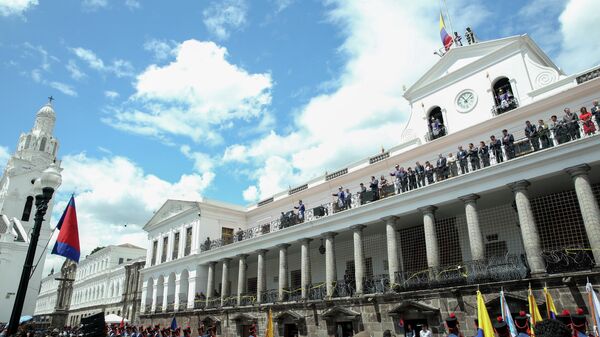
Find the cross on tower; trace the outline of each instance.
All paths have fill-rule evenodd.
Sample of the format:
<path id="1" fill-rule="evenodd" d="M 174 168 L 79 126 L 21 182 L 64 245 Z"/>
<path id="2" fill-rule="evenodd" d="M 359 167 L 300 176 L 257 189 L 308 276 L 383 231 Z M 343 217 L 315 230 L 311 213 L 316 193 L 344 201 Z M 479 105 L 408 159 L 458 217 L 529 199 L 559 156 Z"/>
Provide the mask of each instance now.
<path id="1" fill-rule="evenodd" d="M 48 99 L 49 104 L 52 104 L 53 99 L 54 100 L 53 96 L 49 96 Z"/>

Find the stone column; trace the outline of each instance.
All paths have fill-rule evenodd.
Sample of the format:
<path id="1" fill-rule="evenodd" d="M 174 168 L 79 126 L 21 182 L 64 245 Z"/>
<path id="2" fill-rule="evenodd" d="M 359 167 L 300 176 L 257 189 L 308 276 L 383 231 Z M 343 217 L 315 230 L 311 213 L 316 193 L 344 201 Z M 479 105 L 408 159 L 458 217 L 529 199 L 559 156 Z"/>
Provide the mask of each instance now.
<path id="1" fill-rule="evenodd" d="M 590 170 L 590 166 L 586 164 L 576 166 L 566 169 L 566 172 L 570 174 L 573 180 L 578 201 L 584 224 L 596 266 L 600 265 L 600 210 L 591 186 L 588 173 Z"/>
<path id="2" fill-rule="evenodd" d="M 310 243 L 313 239 L 308 238 L 300 240 L 301 246 L 301 283 L 302 292 L 301 294 L 303 300 L 309 297 L 308 291 L 308 287 L 310 287 L 312 283 L 311 271 L 310 252 Z"/>
<path id="3" fill-rule="evenodd" d="M 175 291 L 174 306 L 174 310 L 177 311 L 179 310 L 180 299 L 181 281 L 181 273 L 175 275 Z"/>
<path id="4" fill-rule="evenodd" d="M 541 256 L 542 251 L 536 223 L 527 191 L 527 187 L 531 184 L 526 180 L 521 180 L 508 185 L 514 193 L 521 233 L 528 263 L 532 274 L 541 274 L 545 273 L 544 261 Z"/>
<path id="5" fill-rule="evenodd" d="M 334 284 L 337 280 L 337 276 L 335 255 L 334 238 L 338 234 L 333 232 L 328 232 L 324 234 L 325 238 L 326 258 L 326 293 L 328 297 L 332 297 L 334 293 Z"/>
<path id="6" fill-rule="evenodd" d="M 266 278 L 265 261 L 265 257 L 268 250 L 262 249 L 257 251 L 258 256 L 257 259 L 257 292 L 256 303 L 262 303 L 262 299 L 263 295 L 266 291 Z"/>
<path id="7" fill-rule="evenodd" d="M 386 240 L 387 246 L 388 266 L 389 278 L 391 283 L 397 283 L 397 279 L 396 275 L 399 270 L 399 265 L 398 252 L 396 232 L 396 222 L 398 218 L 394 216 L 390 216 L 383 219 L 386 223 Z"/>
<path id="8" fill-rule="evenodd" d="M 207 307 L 209 305 L 210 301 L 214 295 L 215 283 L 215 270 L 216 262 L 208 262 L 207 282 L 206 303 Z"/>
<path id="9" fill-rule="evenodd" d="M 162 308 L 162 312 L 166 312 L 168 304 L 168 286 L 169 282 L 168 281 L 169 277 L 166 277 L 165 280 L 163 290 L 163 299 Z"/>
<path id="10" fill-rule="evenodd" d="M 141 300 L 140 307 L 141 305 L 140 311 L 141 313 L 145 313 L 146 310 L 145 310 L 147 298 L 147 290 L 148 286 L 147 281 L 144 281 L 142 287 Z M 72 304 L 77 304 L 77 297 L 75 297 Z"/>
<path id="11" fill-rule="evenodd" d="M 196 296 L 196 288 L 197 276 L 198 278 L 197 272 L 198 266 L 196 266 L 195 269 L 192 269 L 188 271 L 189 278 L 188 279 L 188 289 L 187 308 L 192 310 L 195 306 Z"/>
<path id="12" fill-rule="evenodd" d="M 363 228 L 367 227 L 364 225 L 356 225 L 351 227 L 353 231 L 354 256 L 355 268 L 355 295 L 358 296 L 362 295 L 364 291 L 363 283 L 365 274 L 364 249 L 363 248 Z"/>
<path id="13" fill-rule="evenodd" d="M 221 301 L 221 305 L 222 307 L 225 303 L 226 298 L 229 297 L 228 291 L 229 289 L 228 285 L 229 281 L 229 264 L 231 260 L 230 258 L 224 258 L 222 261 L 222 268 Z"/>
<path id="14" fill-rule="evenodd" d="M 478 194 L 470 194 L 458 198 L 465 203 L 465 212 L 468 232 L 468 236 L 470 244 L 471 258 L 473 260 L 480 260 L 485 258 L 485 246 L 479 222 L 476 200 L 480 198 Z"/>
<path id="15" fill-rule="evenodd" d="M 291 244 L 281 244 L 276 246 L 279 250 L 279 261 L 278 294 L 278 301 L 285 301 L 287 297 L 285 292 L 289 289 L 288 276 L 288 268 L 287 249 Z"/>
<path id="16" fill-rule="evenodd" d="M 435 212 L 438 207 L 430 205 L 418 209 L 423 213 L 423 219 L 425 238 L 426 251 L 428 267 L 433 268 L 439 267 L 439 251 L 437 238 L 435 228 Z"/>
<path id="17" fill-rule="evenodd" d="M 238 273 L 237 296 L 237 302 L 238 306 L 241 305 L 242 294 L 245 292 L 246 287 L 246 259 L 248 255 L 246 254 L 241 254 L 239 255 L 238 256 L 239 260 L 238 269 Z"/>

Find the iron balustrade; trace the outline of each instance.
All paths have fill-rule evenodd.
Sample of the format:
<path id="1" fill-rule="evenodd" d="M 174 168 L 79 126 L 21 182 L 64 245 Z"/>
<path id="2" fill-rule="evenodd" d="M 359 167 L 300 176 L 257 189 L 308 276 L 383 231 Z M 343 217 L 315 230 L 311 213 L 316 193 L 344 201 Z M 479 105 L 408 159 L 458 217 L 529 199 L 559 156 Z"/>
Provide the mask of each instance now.
<path id="1" fill-rule="evenodd" d="M 205 309 L 206 307 L 206 299 L 195 299 L 194 302 L 194 309 Z"/>
<path id="2" fill-rule="evenodd" d="M 157 304 L 154 311 L 155 313 L 157 312 L 161 312 L 163 311 L 162 304 Z"/>
<path id="3" fill-rule="evenodd" d="M 494 116 L 496 116 L 514 109 L 518 108 L 519 104 L 517 98 L 513 97 L 512 97 L 507 100 L 506 100 L 505 104 L 500 103 L 492 106 L 491 111 Z"/>
<path id="4" fill-rule="evenodd" d="M 152 309 L 152 305 L 151 304 L 147 304 L 146 306 L 145 304 L 144 311 L 146 313 L 150 313 Z"/>
<path id="5" fill-rule="evenodd" d="M 561 273 L 586 270 L 591 270 L 595 263 L 591 249 L 587 248 L 576 247 L 572 248 L 567 248 L 543 251 L 541 254 L 546 266 L 546 271 L 551 274 L 556 273 Z"/>
<path id="6" fill-rule="evenodd" d="M 332 297 L 350 297 L 354 295 L 355 291 L 355 286 L 354 282 L 350 281 L 343 280 L 339 280 L 333 283 L 333 292 Z"/>
<path id="7" fill-rule="evenodd" d="M 188 303 L 187 299 L 180 299 L 178 310 L 179 311 L 185 311 L 187 309 L 187 305 Z"/>
<path id="8" fill-rule="evenodd" d="M 221 305 L 221 298 L 219 297 L 213 297 L 208 299 L 205 307 L 206 309 L 210 309 L 219 308 Z"/>
<path id="9" fill-rule="evenodd" d="M 256 302 L 256 296 L 255 294 L 245 293 L 247 294 L 242 294 L 241 298 L 240 296 L 240 301 L 239 305 L 242 306 L 251 306 L 255 304 Z"/>
<path id="10" fill-rule="evenodd" d="M 426 132 L 425 136 L 425 140 L 428 142 L 442 137 L 446 135 L 446 129 L 444 125 L 440 125 L 440 129 L 435 133 L 432 131 L 430 131 Z"/>
<path id="11" fill-rule="evenodd" d="M 231 296 L 230 296 L 223 299 L 222 303 L 222 307 L 232 307 L 237 305 L 237 296 L 235 295 Z"/>
<path id="12" fill-rule="evenodd" d="M 262 293 L 262 303 L 276 303 L 278 300 L 278 289 L 271 289 Z"/>
<path id="13" fill-rule="evenodd" d="M 363 283 L 363 292 L 366 294 L 383 294 L 389 292 L 390 288 L 390 282 L 388 274 L 384 274 L 380 275 L 374 276 L 370 278 L 365 277 Z"/>
<path id="14" fill-rule="evenodd" d="M 174 303 L 168 303 L 167 305 L 166 312 L 174 312 Z"/>
<path id="15" fill-rule="evenodd" d="M 326 298 L 327 297 L 326 288 L 326 284 L 324 283 L 320 283 L 315 285 L 310 285 L 308 288 L 308 298 L 311 300 L 322 300 Z"/>
<path id="16" fill-rule="evenodd" d="M 292 301 L 296 302 L 301 301 L 302 297 L 302 289 L 300 288 L 289 291 L 286 291 L 285 293 L 287 302 L 288 301 Z"/>

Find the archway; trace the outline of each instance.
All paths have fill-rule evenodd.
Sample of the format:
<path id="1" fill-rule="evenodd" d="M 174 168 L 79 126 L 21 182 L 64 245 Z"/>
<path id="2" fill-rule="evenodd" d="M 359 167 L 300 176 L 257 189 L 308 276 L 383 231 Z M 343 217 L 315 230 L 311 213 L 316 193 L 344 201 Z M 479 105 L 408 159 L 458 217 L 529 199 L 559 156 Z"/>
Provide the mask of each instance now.
<path id="1" fill-rule="evenodd" d="M 514 96 L 514 92 L 509 79 L 503 76 L 495 80 L 492 86 L 493 93 L 495 101 L 495 106 L 494 110 L 495 114 L 501 114 L 508 111 L 512 110 L 518 107 L 518 102 Z"/>
<path id="2" fill-rule="evenodd" d="M 156 292 L 157 294 L 156 299 L 157 297 L 156 304 L 156 311 L 162 311 L 162 307 L 164 291 L 164 279 L 163 275 L 160 275 L 157 281 L 157 285 Z"/>
<path id="3" fill-rule="evenodd" d="M 446 135 L 446 127 L 443 115 L 442 110 L 439 106 L 436 106 L 429 110 L 427 116 L 428 130 L 429 140 L 433 140 L 442 137 Z"/>
<path id="4" fill-rule="evenodd" d="M 147 307 L 142 309 L 147 309 L 146 312 L 150 311 L 151 306 L 154 293 L 154 282 L 153 278 L 149 278 L 146 282 L 146 293 L 145 306 Z"/>
<path id="5" fill-rule="evenodd" d="M 181 272 L 180 277 L 179 303 L 179 310 L 185 310 L 187 307 L 189 287 L 189 274 L 187 270 L 188 269 L 186 269 Z"/>
<path id="6" fill-rule="evenodd" d="M 167 295 L 166 293 L 167 299 L 167 310 L 173 310 L 174 308 L 175 294 L 175 278 L 176 276 L 174 272 L 173 272 L 169 274 L 167 284 Z"/>

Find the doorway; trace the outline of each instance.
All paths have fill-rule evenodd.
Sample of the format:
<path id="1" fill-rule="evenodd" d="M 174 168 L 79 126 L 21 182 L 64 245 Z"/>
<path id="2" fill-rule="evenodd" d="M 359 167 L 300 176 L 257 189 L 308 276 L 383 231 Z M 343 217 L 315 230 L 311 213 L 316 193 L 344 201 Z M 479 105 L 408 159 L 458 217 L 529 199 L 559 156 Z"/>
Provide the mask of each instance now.
<path id="1" fill-rule="evenodd" d="M 242 325 L 241 328 L 241 336 L 244 337 L 249 337 L 250 335 L 250 330 L 252 326 L 253 325 Z"/>
<path id="2" fill-rule="evenodd" d="M 404 321 L 404 336 L 407 337 L 416 337 L 420 336 L 420 331 L 422 330 L 423 324 L 427 325 L 428 324 L 426 319 L 410 319 Z"/>
<path id="3" fill-rule="evenodd" d="M 284 327 L 284 337 L 297 337 L 299 336 L 299 332 L 298 327 L 296 324 L 285 324 Z"/>
<path id="4" fill-rule="evenodd" d="M 351 321 L 345 321 L 343 322 L 336 322 L 336 327 L 335 336 L 338 337 L 352 337 L 354 334 L 353 325 Z"/>

